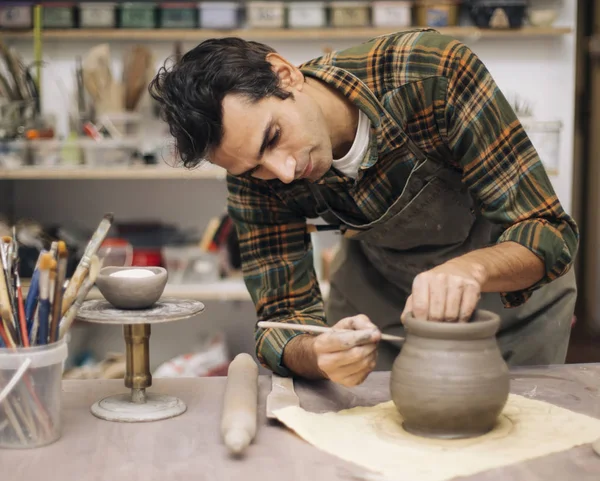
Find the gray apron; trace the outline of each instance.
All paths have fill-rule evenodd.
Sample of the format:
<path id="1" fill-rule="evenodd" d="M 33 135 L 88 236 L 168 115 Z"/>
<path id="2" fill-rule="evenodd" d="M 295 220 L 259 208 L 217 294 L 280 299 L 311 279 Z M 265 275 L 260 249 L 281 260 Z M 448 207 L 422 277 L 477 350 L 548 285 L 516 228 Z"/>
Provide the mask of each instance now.
<path id="1" fill-rule="evenodd" d="M 406 301 L 411 292 L 413 279 L 416 275 L 470 251 L 492 245 L 502 231 L 480 214 L 473 199 L 461 181 L 461 173 L 444 163 L 429 158 L 408 138 L 408 147 L 418 159 L 400 195 L 389 209 L 378 219 L 368 224 L 359 225 L 353 224 L 329 208 L 320 190 L 323 186 L 314 183 L 309 186 L 316 200 L 319 215 L 329 223 L 337 223 L 343 235 L 340 248 L 332 264 L 330 277 L 331 289 L 326 305 L 326 321 L 331 325 L 348 316 L 364 314 L 385 333 L 403 335 L 404 331 L 400 318 Z M 568 273 L 534 292 L 527 302 L 516 308 L 504 308 L 499 293 L 482 293 L 477 308 L 493 311 L 501 317 L 501 326 L 497 338 L 503 355 L 508 365 L 534 365 L 561 364 L 565 361 L 577 292 L 573 268 Z M 378 352 L 377 370 L 390 370 L 401 346 L 383 341 Z"/>

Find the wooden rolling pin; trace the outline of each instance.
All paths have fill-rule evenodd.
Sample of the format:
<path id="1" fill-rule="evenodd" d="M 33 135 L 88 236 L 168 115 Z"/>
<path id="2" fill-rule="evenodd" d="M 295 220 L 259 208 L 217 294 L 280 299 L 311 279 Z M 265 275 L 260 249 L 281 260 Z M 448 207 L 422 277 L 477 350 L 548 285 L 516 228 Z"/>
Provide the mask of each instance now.
<path id="1" fill-rule="evenodd" d="M 259 321 L 257 325 L 260 328 L 265 328 L 286 329 L 316 333 L 323 333 L 328 332 L 332 329 L 330 327 L 310 325 L 287 323 L 281 322 Z M 381 340 L 401 342 L 405 340 L 403 337 L 386 334 L 381 334 Z M 346 332 L 341 330 L 337 332 Z"/>
<path id="2" fill-rule="evenodd" d="M 256 433 L 257 425 L 258 381 L 258 366 L 252 357 L 245 353 L 239 353 L 230 364 L 228 369 L 227 382 L 223 402 L 223 407 L 221 423 L 221 433 L 225 444 L 233 455 L 240 455 L 252 441 Z"/>

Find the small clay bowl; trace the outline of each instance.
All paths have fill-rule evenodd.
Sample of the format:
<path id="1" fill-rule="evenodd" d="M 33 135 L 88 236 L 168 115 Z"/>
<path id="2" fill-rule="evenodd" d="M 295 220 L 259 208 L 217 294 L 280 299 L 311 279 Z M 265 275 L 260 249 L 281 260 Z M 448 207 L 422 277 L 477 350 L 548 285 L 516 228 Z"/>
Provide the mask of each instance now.
<path id="1" fill-rule="evenodd" d="M 116 308 L 129 310 L 134 309 L 146 309 L 152 307 L 160 298 L 165 288 L 168 279 L 167 270 L 161 267 L 119 267 L 109 266 L 100 270 L 96 280 L 96 285 L 106 300 Z M 123 277 L 111 276 L 114 272 L 136 269 L 143 269 L 152 271 L 154 275 L 146 277 Z"/>
<path id="2" fill-rule="evenodd" d="M 510 386 L 509 370 L 501 354 L 495 335 L 500 325 L 499 315 L 488 311 L 478 310 L 469 323 L 436 322 L 417 319 L 409 314 L 404 323 L 406 330 L 406 340 L 392 368 L 390 385 L 392 399 L 404 420 L 403 426 L 406 431 L 419 436 L 450 439 L 475 437 L 483 435 L 493 429 L 508 399 Z"/>

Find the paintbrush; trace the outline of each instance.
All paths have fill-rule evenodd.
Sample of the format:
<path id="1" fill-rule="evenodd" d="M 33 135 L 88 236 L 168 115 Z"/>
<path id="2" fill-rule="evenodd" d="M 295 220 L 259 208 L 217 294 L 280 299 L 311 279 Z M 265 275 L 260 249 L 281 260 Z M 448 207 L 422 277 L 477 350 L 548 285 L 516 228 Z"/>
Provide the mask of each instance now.
<path id="1" fill-rule="evenodd" d="M 58 259 L 52 306 L 52 315 L 50 331 L 50 342 L 54 342 L 58 339 L 59 321 L 61 317 L 61 312 L 63 292 L 63 286 L 65 281 L 67 265 L 67 260 L 68 254 L 66 245 L 64 241 L 58 241 Z"/>
<path id="2" fill-rule="evenodd" d="M 312 333 L 325 333 L 333 330 L 329 327 L 312 325 L 297 324 L 280 322 L 261 321 L 256 324 L 260 328 L 288 329 Z M 403 342 L 405 338 L 388 334 L 382 334 L 380 339 L 388 341 L 398 341 Z M 334 332 L 349 332 L 353 331 L 349 329 L 347 330 L 337 330 Z"/>
<path id="3" fill-rule="evenodd" d="M 114 218 L 112 213 L 104 214 L 104 216 L 90 240 L 78 265 L 66 288 L 63 298 L 61 315 L 64 316 L 75 300 L 78 292 L 88 272 L 90 264 L 91 258 L 97 252 L 108 233 L 112 225 Z"/>
<path id="4" fill-rule="evenodd" d="M 48 341 L 48 337 L 50 308 L 49 293 L 50 271 L 53 259 L 51 254 L 49 253 L 43 255 L 40 261 L 40 289 L 38 310 L 39 309 L 38 345 L 45 345 Z"/>
<path id="5" fill-rule="evenodd" d="M 29 340 L 27 326 L 22 293 L 20 278 L 18 271 L 15 272 L 16 284 L 17 297 L 18 313 L 19 323 L 21 331 L 21 335 L 22 343 L 24 347 L 29 347 Z"/>
<path id="6" fill-rule="evenodd" d="M 100 260 L 97 255 L 93 255 L 91 259 L 89 273 L 78 293 L 77 298 L 63 317 L 60 322 L 58 339 L 62 339 L 66 334 L 70 328 L 76 317 L 77 312 L 85 300 L 89 292 L 94 285 L 99 272 L 103 264 L 103 260 Z"/>
<path id="7" fill-rule="evenodd" d="M 13 310 L 13 303 L 10 297 L 9 292 L 10 277 L 7 278 L 5 268 L 5 260 L 4 255 L 2 257 L 3 267 L 0 271 L 0 314 L 2 317 L 6 328 L 15 342 L 19 342 Z M 2 250 L 4 254 L 4 248 L 2 245 Z"/>
<path id="8" fill-rule="evenodd" d="M 25 312 L 29 335 L 32 344 L 36 337 L 32 336 L 32 332 L 34 317 L 38 301 L 39 291 L 39 263 L 42 255 L 48 252 L 46 250 L 42 250 L 39 255 L 36 263 L 25 302 Z"/>

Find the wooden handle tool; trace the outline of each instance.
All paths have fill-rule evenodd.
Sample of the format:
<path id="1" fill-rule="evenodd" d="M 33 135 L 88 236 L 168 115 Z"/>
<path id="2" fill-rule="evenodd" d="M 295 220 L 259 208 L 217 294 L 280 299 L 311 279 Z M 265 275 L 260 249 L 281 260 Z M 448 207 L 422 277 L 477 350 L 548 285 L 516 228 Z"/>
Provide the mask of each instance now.
<path id="1" fill-rule="evenodd" d="M 257 425 L 258 381 L 258 366 L 252 357 L 245 353 L 239 353 L 230 364 L 228 371 L 227 382 L 223 402 L 223 407 L 221 423 L 221 433 L 225 444 L 233 455 L 240 455 L 253 440 L 256 433 Z"/>
<path id="2" fill-rule="evenodd" d="M 332 329 L 330 327 L 310 325 L 287 323 L 281 322 L 259 321 L 257 325 L 260 328 L 288 329 L 293 330 L 316 333 L 323 333 L 328 332 Z M 401 342 L 405 340 L 403 337 L 386 334 L 381 334 L 381 340 Z M 337 332 L 345 332 L 341 330 Z"/>

